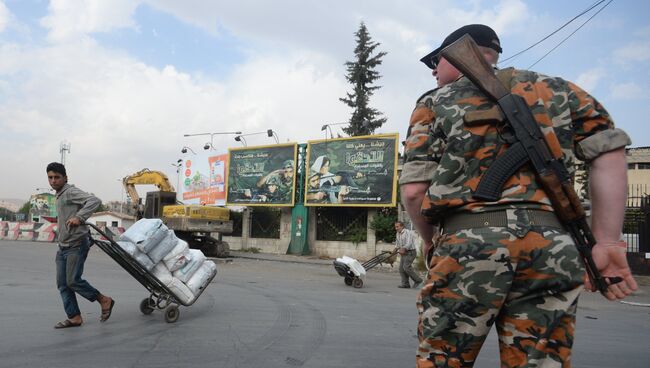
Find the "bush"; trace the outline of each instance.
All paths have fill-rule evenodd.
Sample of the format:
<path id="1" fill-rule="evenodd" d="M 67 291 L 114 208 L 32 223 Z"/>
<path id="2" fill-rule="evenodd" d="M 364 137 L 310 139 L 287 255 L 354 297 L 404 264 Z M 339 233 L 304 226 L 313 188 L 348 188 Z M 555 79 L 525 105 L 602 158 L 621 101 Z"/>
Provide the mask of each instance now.
<path id="1" fill-rule="evenodd" d="M 397 209 L 392 207 L 385 208 L 381 208 L 371 221 L 370 226 L 375 232 L 376 238 L 378 241 L 382 241 L 388 243 L 394 243 L 396 234 L 395 232 L 394 225 L 397 220 Z"/>

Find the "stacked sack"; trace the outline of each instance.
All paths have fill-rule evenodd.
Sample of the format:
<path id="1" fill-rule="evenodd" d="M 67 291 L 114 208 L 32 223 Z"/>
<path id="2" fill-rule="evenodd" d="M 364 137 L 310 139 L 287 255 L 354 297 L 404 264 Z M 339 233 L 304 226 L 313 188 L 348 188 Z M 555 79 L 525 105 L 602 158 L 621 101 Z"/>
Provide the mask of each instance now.
<path id="1" fill-rule="evenodd" d="M 140 219 L 121 235 L 118 242 L 119 246 L 141 265 L 150 272 L 176 296 L 178 300 L 186 304 L 191 304 L 206 286 L 208 282 L 217 271 L 215 263 L 206 259 L 201 250 L 189 249 L 187 242 L 176 237 L 173 231 L 168 229 L 160 219 Z"/>

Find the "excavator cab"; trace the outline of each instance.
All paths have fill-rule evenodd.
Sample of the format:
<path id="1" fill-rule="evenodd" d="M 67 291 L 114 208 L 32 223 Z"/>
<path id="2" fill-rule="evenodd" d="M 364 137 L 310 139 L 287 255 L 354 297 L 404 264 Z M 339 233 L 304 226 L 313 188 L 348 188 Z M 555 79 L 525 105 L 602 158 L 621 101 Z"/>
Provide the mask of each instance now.
<path id="1" fill-rule="evenodd" d="M 170 205 L 176 205 L 177 202 L 176 197 L 176 192 L 168 192 L 161 191 L 157 192 L 148 192 L 146 195 L 143 218 L 163 218 L 163 207 Z"/>

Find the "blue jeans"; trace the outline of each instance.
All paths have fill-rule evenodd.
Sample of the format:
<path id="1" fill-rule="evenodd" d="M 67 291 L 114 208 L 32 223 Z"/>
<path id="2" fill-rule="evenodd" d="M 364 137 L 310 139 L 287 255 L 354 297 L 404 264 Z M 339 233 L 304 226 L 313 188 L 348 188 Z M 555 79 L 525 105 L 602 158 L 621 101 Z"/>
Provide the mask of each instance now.
<path id="1" fill-rule="evenodd" d="M 82 279 L 82 275 L 85 261 L 87 257 L 90 246 L 90 242 L 87 236 L 82 240 L 80 244 L 67 248 L 60 248 L 56 255 L 57 283 L 57 287 L 60 292 L 66 314 L 70 318 L 80 314 L 75 292 L 88 300 L 92 302 L 96 301 L 100 292 L 90 285 L 86 280 Z"/>

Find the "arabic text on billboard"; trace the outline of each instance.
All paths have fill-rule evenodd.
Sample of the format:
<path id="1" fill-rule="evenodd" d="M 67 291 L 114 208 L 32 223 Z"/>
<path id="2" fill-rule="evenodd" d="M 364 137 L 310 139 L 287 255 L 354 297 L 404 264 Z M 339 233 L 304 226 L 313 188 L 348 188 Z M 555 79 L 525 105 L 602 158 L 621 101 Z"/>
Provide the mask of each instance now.
<path id="1" fill-rule="evenodd" d="M 398 138 L 397 134 L 380 135 L 313 141 L 308 142 L 308 160 L 307 165 L 305 205 L 318 206 L 357 206 L 374 207 L 395 206 L 396 200 L 397 145 Z"/>

